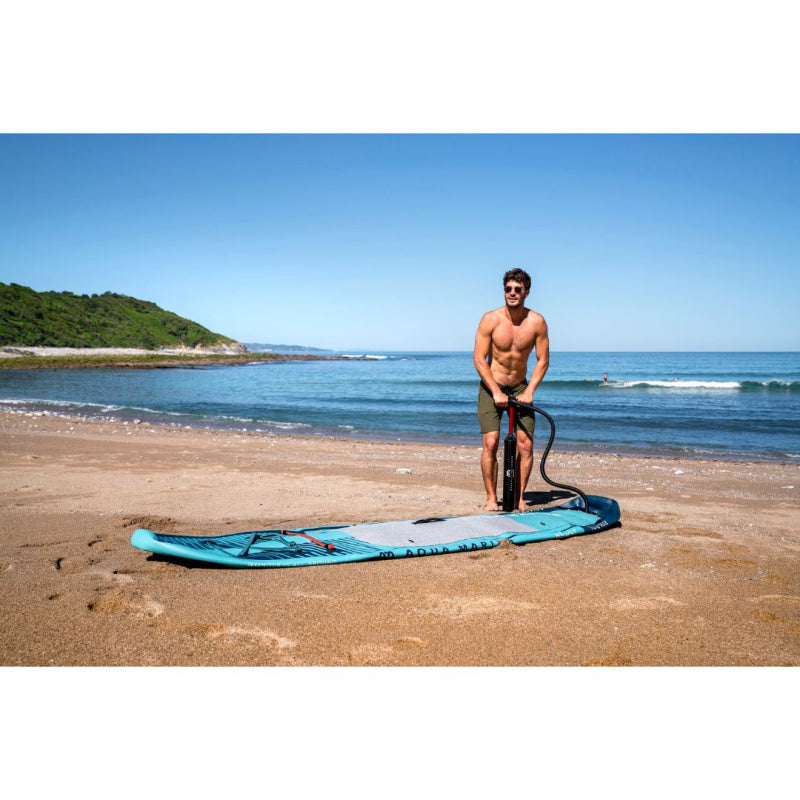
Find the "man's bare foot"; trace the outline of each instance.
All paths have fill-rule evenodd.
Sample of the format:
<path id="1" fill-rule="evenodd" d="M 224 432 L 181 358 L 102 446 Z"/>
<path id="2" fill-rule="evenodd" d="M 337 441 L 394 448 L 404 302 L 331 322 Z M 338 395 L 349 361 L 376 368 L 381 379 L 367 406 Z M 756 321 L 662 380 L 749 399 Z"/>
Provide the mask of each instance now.
<path id="1" fill-rule="evenodd" d="M 497 500 L 487 500 L 486 504 L 484 508 L 485 511 L 499 511 L 499 506 Z"/>
<path id="2" fill-rule="evenodd" d="M 529 509 L 528 504 L 521 500 L 518 505 L 517 511 L 528 511 Z"/>

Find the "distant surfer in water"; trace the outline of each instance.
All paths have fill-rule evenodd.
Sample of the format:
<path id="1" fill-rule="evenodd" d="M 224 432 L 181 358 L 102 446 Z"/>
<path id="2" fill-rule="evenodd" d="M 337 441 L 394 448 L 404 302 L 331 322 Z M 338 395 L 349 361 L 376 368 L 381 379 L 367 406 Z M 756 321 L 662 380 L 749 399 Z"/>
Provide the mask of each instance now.
<path id="1" fill-rule="evenodd" d="M 477 330 L 474 352 L 474 365 L 481 379 L 478 395 L 478 414 L 483 441 L 481 469 L 487 497 L 485 509 L 489 511 L 498 511 L 497 484 L 498 469 L 497 454 L 500 436 L 500 421 L 503 410 L 507 408 L 509 394 L 524 403 L 532 404 L 534 392 L 542 380 L 549 366 L 549 341 L 546 321 L 540 314 L 525 307 L 524 303 L 530 293 L 531 279 L 527 272 L 520 269 L 512 269 L 505 273 L 503 280 L 505 305 L 484 314 Z M 533 412 L 519 411 L 516 422 L 519 484 L 519 509 L 526 510 L 523 495 L 531 472 L 534 419 Z M 529 382 L 526 376 L 529 355 L 535 351 L 536 364 Z"/>

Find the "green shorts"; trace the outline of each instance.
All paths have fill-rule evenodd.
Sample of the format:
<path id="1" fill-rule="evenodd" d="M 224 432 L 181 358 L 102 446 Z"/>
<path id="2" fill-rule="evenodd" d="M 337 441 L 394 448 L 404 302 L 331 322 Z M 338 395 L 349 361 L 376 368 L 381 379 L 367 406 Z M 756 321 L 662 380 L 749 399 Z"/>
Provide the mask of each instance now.
<path id="1" fill-rule="evenodd" d="M 478 393 L 477 412 L 480 424 L 480 429 L 482 434 L 488 433 L 500 430 L 501 417 L 505 409 L 501 409 L 495 406 L 492 394 L 481 380 Z M 534 431 L 535 423 L 535 417 L 534 412 L 528 410 L 516 409 L 515 429 L 523 428 L 532 436 Z M 510 387 L 500 387 L 507 394 L 515 397 L 520 395 L 528 385 L 527 380 Z"/>

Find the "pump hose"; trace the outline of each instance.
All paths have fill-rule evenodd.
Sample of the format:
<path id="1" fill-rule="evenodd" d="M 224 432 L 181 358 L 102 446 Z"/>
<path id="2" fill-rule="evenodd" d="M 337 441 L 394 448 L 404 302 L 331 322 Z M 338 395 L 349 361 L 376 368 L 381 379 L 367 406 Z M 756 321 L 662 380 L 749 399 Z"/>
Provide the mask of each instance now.
<path id="1" fill-rule="evenodd" d="M 558 483 L 549 478 L 545 469 L 546 460 L 553 444 L 555 437 L 555 423 L 552 417 L 542 409 L 532 404 L 522 403 L 509 395 L 509 404 L 513 405 L 518 408 L 526 408 L 538 413 L 548 420 L 550 427 L 550 434 L 548 442 L 543 452 L 540 463 L 540 473 L 545 482 L 554 487 L 570 491 L 581 497 L 584 505 L 584 511 L 591 514 L 588 500 L 586 494 L 581 490 L 575 487 L 564 484 Z"/>

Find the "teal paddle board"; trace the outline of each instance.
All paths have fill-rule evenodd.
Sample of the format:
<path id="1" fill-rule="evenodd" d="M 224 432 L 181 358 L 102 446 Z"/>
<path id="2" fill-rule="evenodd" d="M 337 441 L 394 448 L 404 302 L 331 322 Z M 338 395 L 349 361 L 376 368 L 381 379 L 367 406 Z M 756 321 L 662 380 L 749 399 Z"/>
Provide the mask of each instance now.
<path id="1" fill-rule="evenodd" d="M 533 511 L 487 514 L 458 517 L 441 517 L 339 526 L 253 531 L 215 536 L 172 535 L 138 528 L 132 535 L 131 544 L 138 549 L 161 556 L 233 567 L 254 567 L 267 568 L 309 566 L 475 551 L 495 547 L 505 540 L 517 545 L 599 532 L 620 524 L 620 508 L 614 499 L 588 494 L 589 512 L 585 511 L 581 498 L 573 498 L 562 505 Z"/>

